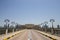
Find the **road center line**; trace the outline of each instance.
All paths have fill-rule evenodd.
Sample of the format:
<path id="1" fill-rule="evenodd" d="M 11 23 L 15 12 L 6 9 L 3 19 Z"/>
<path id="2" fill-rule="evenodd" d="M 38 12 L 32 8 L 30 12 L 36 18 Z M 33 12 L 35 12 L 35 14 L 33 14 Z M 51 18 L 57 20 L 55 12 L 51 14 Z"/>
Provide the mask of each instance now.
<path id="1" fill-rule="evenodd" d="M 31 37 L 31 31 L 29 29 L 28 36 L 28 40 L 29 40 L 33 39 Z"/>

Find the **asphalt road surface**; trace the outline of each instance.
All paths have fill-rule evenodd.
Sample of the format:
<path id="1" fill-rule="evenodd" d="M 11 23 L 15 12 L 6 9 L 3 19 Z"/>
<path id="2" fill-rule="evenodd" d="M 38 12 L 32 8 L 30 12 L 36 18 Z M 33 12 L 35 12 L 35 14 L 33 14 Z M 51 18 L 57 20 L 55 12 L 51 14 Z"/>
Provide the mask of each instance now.
<path id="1" fill-rule="evenodd" d="M 31 29 L 32 30 L 28 29 L 23 32 L 9 39 L 10 40 L 53 40 L 41 34 L 36 31 Z"/>

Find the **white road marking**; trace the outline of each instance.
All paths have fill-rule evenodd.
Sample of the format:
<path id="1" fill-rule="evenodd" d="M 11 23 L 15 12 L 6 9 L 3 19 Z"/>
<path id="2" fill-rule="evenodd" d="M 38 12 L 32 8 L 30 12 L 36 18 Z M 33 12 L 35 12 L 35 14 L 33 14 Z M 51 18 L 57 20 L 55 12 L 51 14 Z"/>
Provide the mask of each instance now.
<path id="1" fill-rule="evenodd" d="M 31 40 L 32 39 L 31 35 L 31 31 L 29 29 L 28 36 L 28 40 Z"/>

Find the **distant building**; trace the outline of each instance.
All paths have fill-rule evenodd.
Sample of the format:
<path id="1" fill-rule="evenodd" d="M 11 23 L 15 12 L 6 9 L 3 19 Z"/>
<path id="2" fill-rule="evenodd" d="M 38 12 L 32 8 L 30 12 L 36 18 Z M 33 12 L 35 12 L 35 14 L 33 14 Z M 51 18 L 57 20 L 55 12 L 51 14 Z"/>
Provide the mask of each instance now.
<path id="1" fill-rule="evenodd" d="M 32 28 L 36 25 L 33 24 L 25 24 L 26 28 Z"/>
<path id="2" fill-rule="evenodd" d="M 21 29 L 40 29 L 40 26 L 39 25 L 29 24 L 24 24 L 26 25 L 22 25 L 16 26 L 16 28 Z"/>

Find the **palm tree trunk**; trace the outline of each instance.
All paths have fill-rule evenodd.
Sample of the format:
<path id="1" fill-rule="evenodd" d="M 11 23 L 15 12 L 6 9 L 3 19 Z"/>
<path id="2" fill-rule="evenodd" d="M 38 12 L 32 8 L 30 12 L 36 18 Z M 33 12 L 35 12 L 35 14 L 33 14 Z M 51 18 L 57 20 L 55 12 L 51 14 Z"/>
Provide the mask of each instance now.
<path id="1" fill-rule="evenodd" d="M 14 32 L 14 27 L 13 29 L 13 34 Z"/>
<path id="2" fill-rule="evenodd" d="M 8 29 L 6 29 L 6 36 L 8 33 Z"/>
<path id="3" fill-rule="evenodd" d="M 52 26 L 51 33 L 54 34 L 53 22 L 52 21 Z"/>

